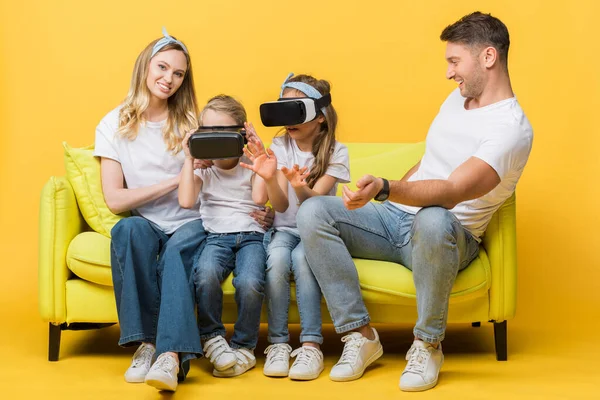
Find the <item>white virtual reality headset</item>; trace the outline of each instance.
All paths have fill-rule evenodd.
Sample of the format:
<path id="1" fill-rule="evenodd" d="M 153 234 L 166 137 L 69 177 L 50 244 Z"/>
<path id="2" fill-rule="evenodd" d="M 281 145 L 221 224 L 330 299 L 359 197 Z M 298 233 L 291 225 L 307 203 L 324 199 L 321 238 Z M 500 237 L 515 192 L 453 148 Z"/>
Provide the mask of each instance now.
<path id="1" fill-rule="evenodd" d="M 289 78 L 293 76 L 293 73 L 289 74 L 281 88 L 279 100 L 260 104 L 260 114 L 262 122 L 265 126 L 288 126 L 297 125 L 312 121 L 320 115 L 326 115 L 326 107 L 331 104 L 331 94 L 322 95 L 317 89 L 303 82 L 288 82 Z M 285 88 L 293 88 L 303 93 L 308 97 L 287 98 L 283 98 L 283 92 Z"/>
<path id="2" fill-rule="evenodd" d="M 316 119 L 319 114 L 323 114 L 321 110 L 326 107 L 331 103 L 331 96 L 328 94 L 318 99 L 306 97 L 298 98 L 281 98 L 276 101 L 264 103 L 260 105 L 260 114 L 262 122 L 265 126 L 289 126 L 302 124 Z"/>

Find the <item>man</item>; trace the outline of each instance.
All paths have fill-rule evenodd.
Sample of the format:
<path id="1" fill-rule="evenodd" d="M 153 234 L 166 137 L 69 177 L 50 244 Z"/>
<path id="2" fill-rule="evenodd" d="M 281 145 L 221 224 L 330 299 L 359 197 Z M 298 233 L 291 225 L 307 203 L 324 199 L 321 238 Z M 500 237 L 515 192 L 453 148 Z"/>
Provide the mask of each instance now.
<path id="1" fill-rule="evenodd" d="M 367 366 L 382 355 L 382 347 L 377 333 L 369 324 L 369 315 L 362 299 L 356 268 L 351 256 L 397 262 L 412 270 L 417 293 L 418 318 L 414 330 L 414 341 L 407 355 L 408 363 L 400 379 L 400 390 L 419 391 L 435 387 L 443 360 L 441 343 L 445 333 L 449 296 L 458 271 L 466 267 L 477 256 L 480 239 L 493 214 L 514 191 L 530 153 L 533 136 L 531 127 L 512 91 L 507 65 L 509 35 L 505 24 L 491 15 L 474 12 L 444 29 L 440 39 L 446 42 L 447 78 L 456 81 L 458 88 L 451 93 L 441 107 L 429 130 L 424 157 L 401 180 L 389 180 L 366 175 L 358 180 L 356 193 L 344 186 L 342 198 L 315 197 L 305 201 L 299 211 L 297 220 L 307 259 L 326 300 L 337 333 L 347 333 L 341 358 L 331 371 L 330 378 L 335 381 L 359 379 Z M 372 199 L 386 202 L 373 204 Z"/>

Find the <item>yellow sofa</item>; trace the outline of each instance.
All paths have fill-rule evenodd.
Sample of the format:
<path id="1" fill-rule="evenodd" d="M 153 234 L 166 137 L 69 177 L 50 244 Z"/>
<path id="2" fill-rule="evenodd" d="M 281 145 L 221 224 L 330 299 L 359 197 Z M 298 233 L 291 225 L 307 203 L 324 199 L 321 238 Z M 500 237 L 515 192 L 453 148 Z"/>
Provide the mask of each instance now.
<path id="1" fill-rule="evenodd" d="M 110 238 L 90 229 L 83 218 L 73 189 L 67 177 L 51 177 L 42 190 L 40 205 L 39 236 L 39 310 L 43 319 L 49 322 L 49 361 L 58 361 L 61 330 L 97 328 L 117 323 L 117 315 L 112 285 L 109 252 Z M 459 273 L 452 291 L 448 319 L 448 323 L 472 323 L 475 327 L 482 321 L 493 321 L 497 360 L 507 360 L 506 321 L 514 317 L 516 305 L 516 242 L 515 199 L 514 195 L 494 214 L 483 239 L 479 256 L 468 267 Z M 411 271 L 397 264 L 356 258 L 364 298 L 374 323 L 414 323 L 416 319 L 415 289 Z M 348 143 L 352 181 L 367 173 L 397 180 L 422 157 L 425 143 L 408 144 L 394 143 Z M 223 316 L 224 323 L 234 323 L 236 312 L 231 277 L 222 285 L 225 294 Z M 290 322 L 298 323 L 298 311 L 293 304 L 290 310 Z M 323 320 L 330 323 L 329 315 L 323 302 Z"/>

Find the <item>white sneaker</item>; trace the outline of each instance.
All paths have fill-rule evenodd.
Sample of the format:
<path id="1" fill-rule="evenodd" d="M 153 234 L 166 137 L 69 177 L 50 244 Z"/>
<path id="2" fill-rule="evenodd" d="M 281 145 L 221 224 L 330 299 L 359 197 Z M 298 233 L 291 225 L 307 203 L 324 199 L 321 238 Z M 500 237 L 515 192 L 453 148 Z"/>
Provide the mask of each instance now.
<path id="1" fill-rule="evenodd" d="M 370 340 L 356 332 L 351 333 L 343 337 L 342 341 L 346 343 L 339 361 L 335 364 L 330 373 L 330 379 L 334 381 L 349 381 L 357 379 L 361 377 L 368 366 L 379 358 L 384 353 L 376 330 L 372 328 L 373 332 L 375 336 L 374 340 Z"/>
<path id="2" fill-rule="evenodd" d="M 433 387 L 437 384 L 439 372 L 444 360 L 441 344 L 436 349 L 428 343 L 416 339 L 413 343 L 406 356 L 407 364 L 400 378 L 399 386 L 402 391 L 421 391 L 429 389 Z"/>
<path id="3" fill-rule="evenodd" d="M 272 377 L 288 377 L 290 353 L 292 352 L 292 348 L 286 343 L 278 343 L 270 345 L 265 349 L 266 359 L 263 371 L 264 375 Z"/>
<path id="4" fill-rule="evenodd" d="M 303 346 L 293 351 L 291 357 L 297 357 L 289 371 L 289 377 L 294 380 L 312 380 L 317 378 L 324 369 L 323 354 L 320 349 L 309 346 Z"/>
<path id="5" fill-rule="evenodd" d="M 219 335 L 206 341 L 203 346 L 204 356 L 210 360 L 215 370 L 220 371 L 226 370 L 234 366 L 237 361 L 236 355 L 227 342 L 223 337 Z"/>
<path id="6" fill-rule="evenodd" d="M 125 380 L 130 383 L 143 383 L 147 374 L 150 369 L 155 352 L 155 348 L 152 344 L 142 343 L 133 355 L 132 363 L 125 373 Z"/>
<path id="7" fill-rule="evenodd" d="M 232 377 L 240 375 L 252 368 L 256 365 L 256 359 L 252 351 L 247 349 L 233 349 L 237 359 L 236 364 L 232 367 L 228 369 L 223 371 L 213 370 L 213 375 L 217 377 Z"/>
<path id="8" fill-rule="evenodd" d="M 179 371 L 179 367 L 178 362 L 174 356 L 163 352 L 157 359 L 146 376 L 145 383 L 158 389 L 161 390 L 175 391 L 178 384 L 178 379 L 177 375 Z"/>

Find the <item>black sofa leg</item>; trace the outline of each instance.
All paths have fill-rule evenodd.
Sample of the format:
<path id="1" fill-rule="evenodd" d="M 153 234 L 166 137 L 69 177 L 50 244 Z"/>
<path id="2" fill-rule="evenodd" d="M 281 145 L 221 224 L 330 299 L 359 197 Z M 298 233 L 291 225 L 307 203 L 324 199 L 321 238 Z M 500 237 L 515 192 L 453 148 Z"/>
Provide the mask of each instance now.
<path id="1" fill-rule="evenodd" d="M 58 361 L 60 348 L 61 332 L 62 328 L 61 325 L 55 325 L 49 322 L 49 336 L 48 359 L 50 361 Z"/>
<path id="2" fill-rule="evenodd" d="M 495 343 L 496 355 L 497 361 L 507 361 L 507 321 L 502 322 L 494 322 L 494 331 Z"/>
<path id="3" fill-rule="evenodd" d="M 481 326 L 481 322 L 472 322 L 472 327 L 479 327 Z"/>

